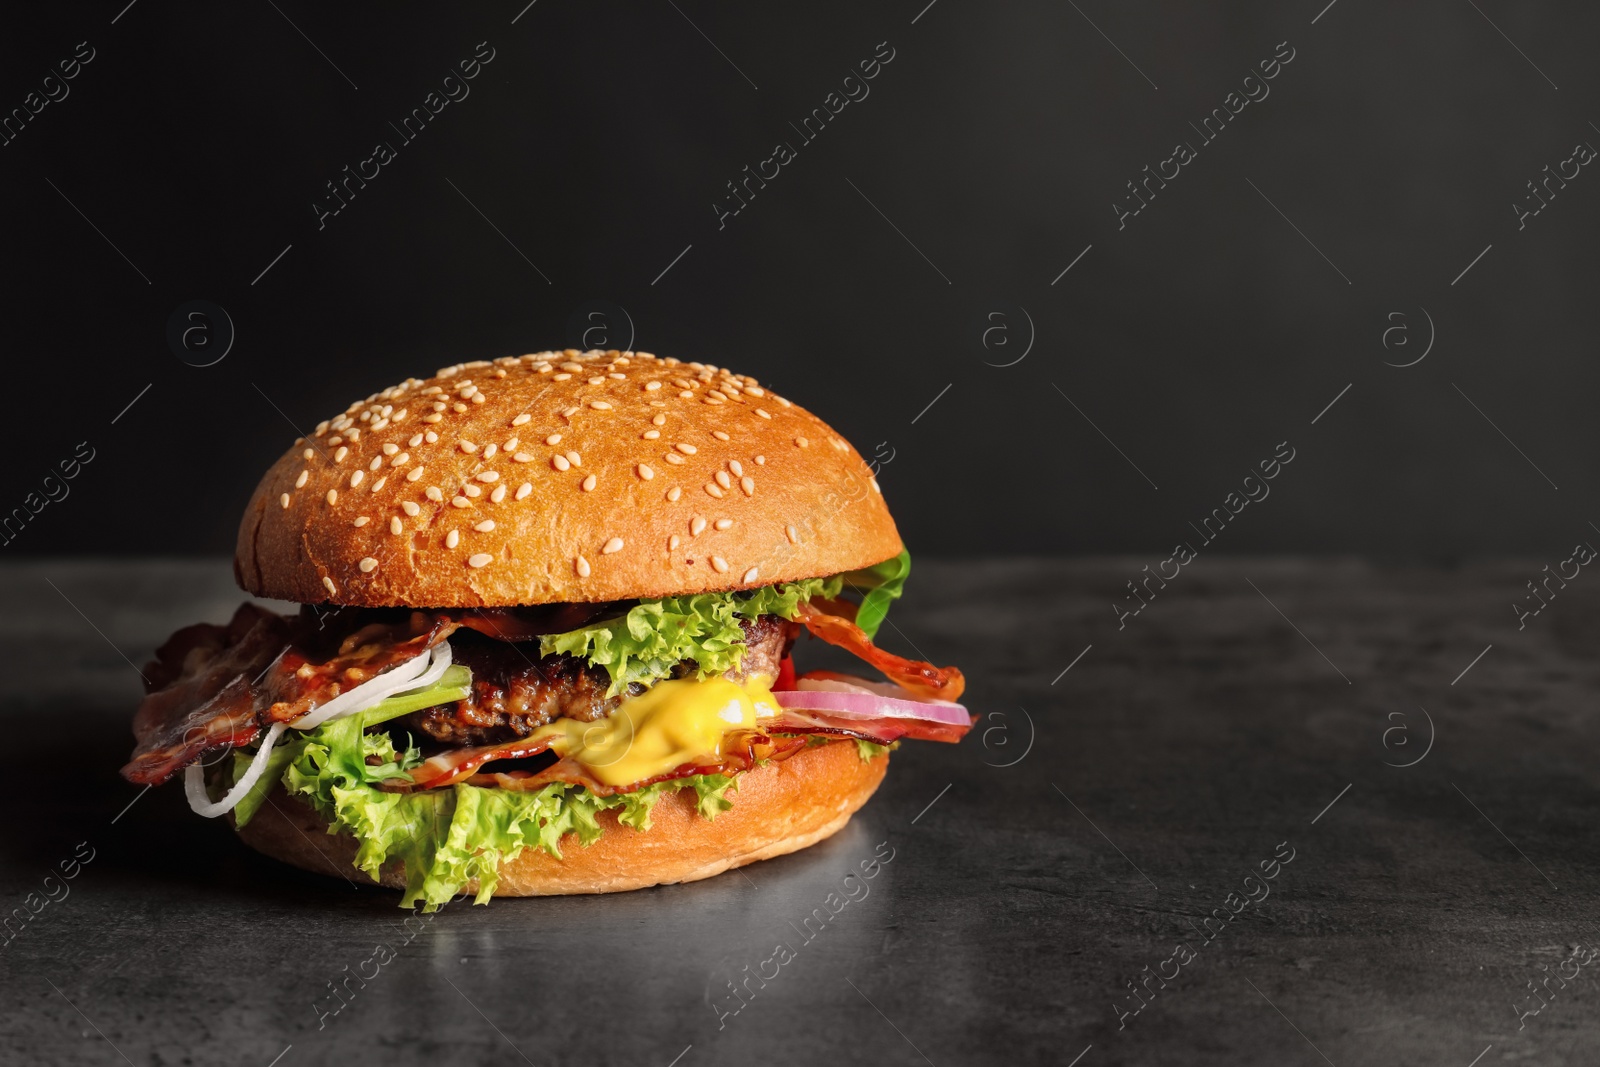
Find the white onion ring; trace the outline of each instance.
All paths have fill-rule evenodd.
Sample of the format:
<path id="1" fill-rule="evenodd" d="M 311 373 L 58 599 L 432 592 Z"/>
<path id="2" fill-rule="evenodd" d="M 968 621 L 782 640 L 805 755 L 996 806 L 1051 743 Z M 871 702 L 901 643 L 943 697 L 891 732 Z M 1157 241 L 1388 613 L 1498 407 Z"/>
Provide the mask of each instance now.
<path id="1" fill-rule="evenodd" d="M 800 710 L 816 710 L 864 720 L 909 719 L 960 726 L 970 726 L 971 718 L 964 706 L 948 702 L 929 702 L 887 697 L 868 691 L 845 692 L 814 690 L 776 691 L 773 695 L 779 706 Z"/>
<path id="2" fill-rule="evenodd" d="M 451 664 L 452 658 L 449 642 L 441 642 L 428 652 L 424 652 L 328 701 L 290 724 L 301 730 L 313 729 L 327 721 L 361 711 L 397 692 L 424 687 L 437 681 Z"/>
<path id="3" fill-rule="evenodd" d="M 220 800 L 211 803 L 206 792 L 202 767 L 197 763 L 190 764 L 185 770 L 184 783 L 186 795 L 191 809 L 202 817 L 213 818 L 232 810 L 255 784 L 264 772 L 274 744 L 288 724 L 279 722 L 270 726 L 246 772 Z"/>
<path id="4" fill-rule="evenodd" d="M 197 763 L 189 765 L 184 774 L 185 793 L 192 810 L 201 816 L 213 818 L 233 810 L 264 773 L 274 744 L 289 725 L 304 732 L 328 721 L 364 711 L 397 692 L 424 688 L 438 681 L 452 663 L 452 653 L 448 642 L 442 642 L 432 648 L 330 700 L 292 723 L 276 722 L 266 732 L 246 771 L 221 799 L 212 803 L 206 793 L 202 767 Z"/>

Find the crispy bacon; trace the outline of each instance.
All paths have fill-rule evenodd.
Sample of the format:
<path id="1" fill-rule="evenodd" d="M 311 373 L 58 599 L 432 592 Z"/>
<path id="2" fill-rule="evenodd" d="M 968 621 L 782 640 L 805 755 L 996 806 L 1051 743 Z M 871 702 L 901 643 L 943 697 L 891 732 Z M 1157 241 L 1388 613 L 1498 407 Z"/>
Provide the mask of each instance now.
<path id="1" fill-rule="evenodd" d="M 932 722 L 927 720 L 893 717 L 866 719 L 860 717 L 840 715 L 822 710 L 785 708 L 781 717 L 771 724 L 770 728 L 788 733 L 846 737 L 868 740 L 881 744 L 888 744 L 905 738 L 953 743 L 959 742 L 971 728 L 971 723 L 964 725 Z"/>
<path id="2" fill-rule="evenodd" d="M 531 744 L 518 742 L 447 752 L 431 758 L 412 771 L 412 783 L 393 780 L 380 787 L 395 792 L 439 788 L 464 780 L 473 785 L 490 786 L 530 792 L 553 782 L 581 785 L 598 795 L 631 792 L 662 781 L 703 774 L 736 774 L 753 768 L 759 761 L 783 759 L 806 745 L 807 738 L 757 730 L 732 732 L 724 737 L 722 758 L 691 761 L 659 775 L 622 785 L 609 785 L 598 780 L 577 761 L 566 757 L 541 770 L 482 771 L 488 763 L 540 754 L 549 748 L 549 741 Z"/>
<path id="3" fill-rule="evenodd" d="M 340 639 L 337 631 L 312 626 L 306 616 L 287 618 L 246 603 L 226 627 L 202 624 L 178 631 L 160 650 L 146 674 L 151 688 L 135 716 L 136 751 L 121 773 L 135 784 L 159 784 L 189 764 L 216 751 L 250 743 L 267 724 L 294 721 L 351 686 L 361 683 L 443 641 L 458 625 L 447 616 L 416 612 L 396 621 L 370 621 Z"/>
<path id="4" fill-rule="evenodd" d="M 799 621 L 815 636 L 831 644 L 845 649 L 873 666 L 902 687 L 921 698 L 958 701 L 966 685 L 962 673 L 955 667 L 936 667 L 929 663 L 899 657 L 875 646 L 872 641 L 853 621 L 853 606 L 849 617 L 824 611 L 813 602 L 802 602 L 799 606 Z M 823 602 L 836 609 L 837 602 Z"/>

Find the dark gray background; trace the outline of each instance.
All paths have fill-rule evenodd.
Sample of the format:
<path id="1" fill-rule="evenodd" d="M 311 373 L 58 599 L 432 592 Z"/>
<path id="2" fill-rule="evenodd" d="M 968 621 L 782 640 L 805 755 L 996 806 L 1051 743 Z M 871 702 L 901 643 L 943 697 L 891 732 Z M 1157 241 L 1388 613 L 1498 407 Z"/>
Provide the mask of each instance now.
<path id="1" fill-rule="evenodd" d="M 1582 139 L 1599 144 L 1593 58 L 1600 8 L 1497 0 L 1115 5 L 937 1 L 882 5 L 534 4 L 432 6 L 178 3 L 117 1 L 0 15 L 0 108 L 11 109 L 84 39 L 98 55 L 0 154 L 11 457 L 0 477 L 0 510 L 15 508 L 82 439 L 97 451 L 66 502 L 48 507 L 5 552 L 225 553 L 253 481 L 295 432 L 388 383 L 444 364 L 577 342 L 568 321 L 589 300 L 626 308 L 642 349 L 751 372 L 830 419 L 868 455 L 892 456 L 882 480 L 909 543 L 921 553 L 1166 550 L 1283 439 L 1297 447 L 1297 465 L 1226 534 L 1225 551 L 1347 550 L 1432 560 L 1483 551 L 1565 552 L 1591 512 L 1583 489 L 1597 462 L 1585 416 L 1600 383 L 1591 353 L 1600 191 L 1587 169 L 1520 233 L 1511 203 Z M 319 231 L 311 205 L 345 164 L 354 165 L 481 40 L 496 58 L 347 208 Z M 1146 164 L 1153 166 L 1284 40 L 1296 57 L 1193 164 L 1120 232 L 1112 205 Z M 884 40 L 896 58 L 749 207 L 719 230 L 712 203 Z M 226 307 L 238 333 L 230 354 L 208 369 L 180 363 L 165 343 L 167 316 L 194 298 Z M 1438 334 L 1427 360 L 1398 370 L 1424 347 L 1424 307 Z M 1381 343 L 1397 320 L 1409 326 L 1409 348 Z"/>

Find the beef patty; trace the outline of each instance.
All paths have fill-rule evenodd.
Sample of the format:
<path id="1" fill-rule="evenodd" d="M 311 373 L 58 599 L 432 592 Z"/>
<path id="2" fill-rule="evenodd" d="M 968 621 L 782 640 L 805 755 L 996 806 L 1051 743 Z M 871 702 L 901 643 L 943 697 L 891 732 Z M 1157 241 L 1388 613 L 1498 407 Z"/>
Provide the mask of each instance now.
<path id="1" fill-rule="evenodd" d="M 398 723 L 440 744 L 463 747 L 494 744 L 521 738 L 558 717 L 588 722 L 610 715 L 623 700 L 648 688 L 635 682 L 624 693 L 606 696 L 611 681 L 607 671 L 563 654 L 539 658 L 537 645 L 504 642 L 462 630 L 450 639 L 455 662 L 469 667 L 473 675 L 469 695 L 461 701 L 431 707 L 404 717 Z M 725 676 L 737 682 L 755 674 L 775 677 L 797 634 L 799 626 L 778 616 L 766 615 L 742 621 L 746 651 L 740 665 Z M 692 676 L 695 668 L 691 660 L 678 665 L 673 677 Z"/>

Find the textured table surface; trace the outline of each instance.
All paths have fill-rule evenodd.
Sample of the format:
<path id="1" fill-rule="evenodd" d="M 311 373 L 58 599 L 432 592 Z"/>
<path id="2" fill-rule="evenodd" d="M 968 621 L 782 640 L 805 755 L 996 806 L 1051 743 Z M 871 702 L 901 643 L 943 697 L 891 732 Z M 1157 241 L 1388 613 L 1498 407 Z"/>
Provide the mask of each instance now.
<path id="1" fill-rule="evenodd" d="M 762 1063 L 1339 1064 L 1592 1064 L 1600 1060 L 1596 696 L 1600 688 L 1600 587 L 1578 578 L 1520 631 L 1510 606 L 1545 561 L 1402 570 L 1350 560 L 1215 559 L 1192 565 L 1120 629 L 1112 605 L 1149 560 L 921 562 L 884 641 L 966 669 L 971 707 L 986 717 L 960 747 L 911 743 L 895 755 L 887 783 L 844 832 L 816 848 L 707 881 L 614 896 L 451 904 L 430 920 L 408 919 L 393 894 L 297 873 L 246 851 L 222 825 L 192 815 L 174 786 L 142 793 L 118 779 L 143 660 L 173 627 L 225 618 L 237 600 L 225 562 L 40 563 L 0 568 L 0 720 L 6 734 L 0 899 L 13 920 L 0 950 L 0 1063 L 247 1065 L 465 1062 L 660 1065 Z M 888 860 L 846 900 L 844 876 L 876 853 Z M 776 965 L 740 1000 L 727 984 Z"/>

